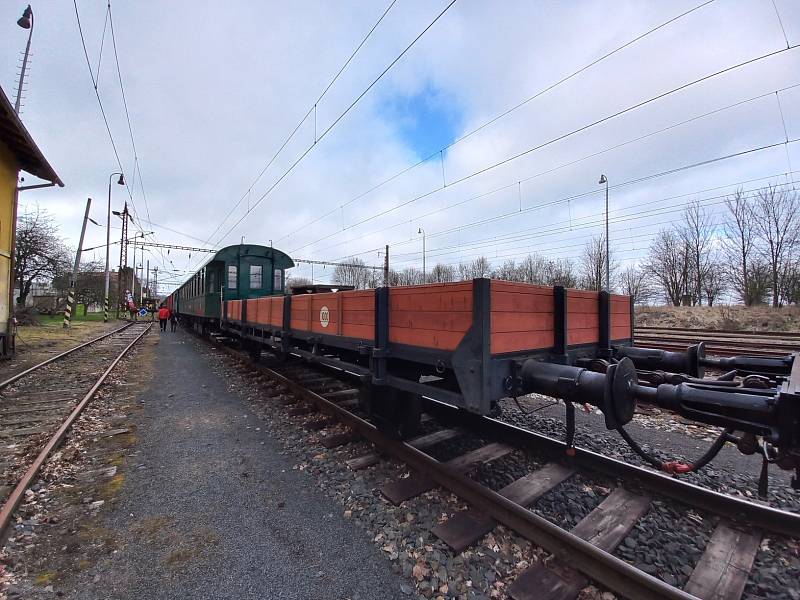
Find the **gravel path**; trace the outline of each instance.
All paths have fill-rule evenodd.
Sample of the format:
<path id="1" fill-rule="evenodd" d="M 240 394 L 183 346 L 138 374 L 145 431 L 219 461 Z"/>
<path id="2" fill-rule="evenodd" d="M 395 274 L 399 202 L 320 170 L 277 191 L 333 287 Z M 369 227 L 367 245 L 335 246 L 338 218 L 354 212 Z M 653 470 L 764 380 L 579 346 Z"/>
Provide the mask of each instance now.
<path id="1" fill-rule="evenodd" d="M 188 333 L 162 334 L 157 350 L 156 378 L 142 396 L 145 406 L 138 425 L 138 453 L 128 457 L 120 502 L 109 516 L 107 526 L 118 531 L 124 540 L 116 552 L 79 576 L 70 598 L 210 598 L 359 599 L 404 597 L 402 582 L 359 528 L 342 517 L 340 508 L 322 493 L 289 459 L 238 395 L 229 392 L 224 381 L 214 375 L 207 356 L 197 353 Z"/>

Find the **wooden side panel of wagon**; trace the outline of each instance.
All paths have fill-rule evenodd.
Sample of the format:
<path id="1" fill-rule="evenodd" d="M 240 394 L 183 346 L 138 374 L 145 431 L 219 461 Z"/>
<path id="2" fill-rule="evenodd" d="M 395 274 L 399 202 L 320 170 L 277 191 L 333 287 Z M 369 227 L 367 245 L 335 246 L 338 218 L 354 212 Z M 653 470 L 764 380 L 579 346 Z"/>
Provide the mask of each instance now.
<path id="1" fill-rule="evenodd" d="M 599 342 L 600 336 L 599 292 L 568 289 L 567 294 L 568 345 L 594 344 Z"/>
<path id="2" fill-rule="evenodd" d="M 437 284 L 390 288 L 389 293 L 389 342 L 437 350 L 454 351 L 472 325 L 473 315 L 473 281 L 459 283 Z"/>
<path id="3" fill-rule="evenodd" d="M 490 297 L 491 315 L 490 346 L 492 355 L 549 348 L 554 345 L 553 321 L 554 300 L 552 287 L 492 280 Z"/>
<path id="4" fill-rule="evenodd" d="M 632 312 L 631 300 L 629 296 L 610 294 L 610 312 L 611 334 L 611 340 L 628 340 L 632 338 L 631 323 L 631 310 Z"/>

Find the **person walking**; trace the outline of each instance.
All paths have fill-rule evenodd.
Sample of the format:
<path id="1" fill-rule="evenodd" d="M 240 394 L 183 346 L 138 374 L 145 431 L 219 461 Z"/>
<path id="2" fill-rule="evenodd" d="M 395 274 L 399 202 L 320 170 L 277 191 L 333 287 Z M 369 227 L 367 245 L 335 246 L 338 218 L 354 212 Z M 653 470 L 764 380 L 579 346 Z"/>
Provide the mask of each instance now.
<path id="1" fill-rule="evenodd" d="M 177 323 L 177 314 L 172 310 L 170 310 L 170 315 L 169 319 L 170 319 L 171 332 L 175 332 L 176 331 Z"/>
<path id="2" fill-rule="evenodd" d="M 166 325 L 171 313 L 170 309 L 166 305 L 162 305 L 158 311 L 158 317 L 160 325 L 160 332 L 166 332 Z"/>

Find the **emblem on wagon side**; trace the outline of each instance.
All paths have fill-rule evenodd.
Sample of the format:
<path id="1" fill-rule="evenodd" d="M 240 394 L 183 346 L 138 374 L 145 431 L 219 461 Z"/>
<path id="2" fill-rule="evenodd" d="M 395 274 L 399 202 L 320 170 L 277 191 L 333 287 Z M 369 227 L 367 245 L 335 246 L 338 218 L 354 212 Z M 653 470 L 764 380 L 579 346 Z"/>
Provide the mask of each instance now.
<path id="1" fill-rule="evenodd" d="M 320 310 L 320 322 L 323 327 L 327 327 L 329 323 L 330 313 L 329 315 L 329 310 L 327 306 L 323 306 Z"/>

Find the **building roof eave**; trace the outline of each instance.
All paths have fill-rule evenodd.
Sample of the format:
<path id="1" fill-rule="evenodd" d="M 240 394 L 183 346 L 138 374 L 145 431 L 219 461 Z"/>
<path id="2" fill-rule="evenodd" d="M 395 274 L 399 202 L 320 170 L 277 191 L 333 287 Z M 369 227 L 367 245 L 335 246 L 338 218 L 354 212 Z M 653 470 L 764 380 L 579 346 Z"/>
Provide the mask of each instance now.
<path id="1" fill-rule="evenodd" d="M 64 188 L 64 184 L 44 156 L 14 110 L 13 106 L 1 86 L 0 88 L 0 139 L 17 159 L 21 169 L 35 176 Z"/>

